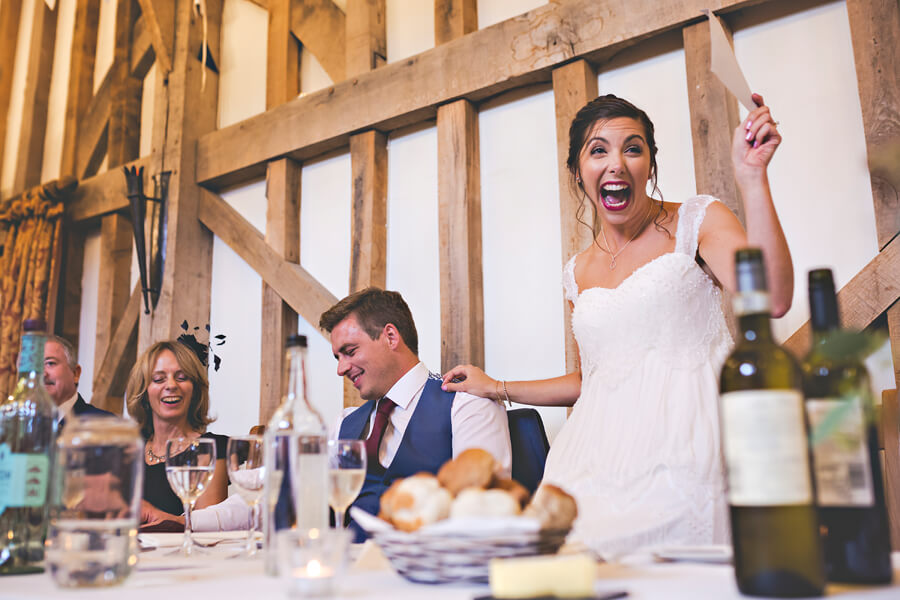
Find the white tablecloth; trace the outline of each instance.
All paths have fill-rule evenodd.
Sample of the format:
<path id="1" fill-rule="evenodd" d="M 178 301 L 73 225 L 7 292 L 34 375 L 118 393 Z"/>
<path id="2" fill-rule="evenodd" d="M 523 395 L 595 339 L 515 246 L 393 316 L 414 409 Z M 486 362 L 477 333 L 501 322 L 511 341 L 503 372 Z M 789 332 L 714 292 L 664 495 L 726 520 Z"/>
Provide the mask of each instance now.
<path id="1" fill-rule="evenodd" d="M 172 546 L 141 553 L 137 570 L 121 585 L 107 588 L 61 589 L 54 584 L 49 574 L 6 576 L 0 577 L 0 600 L 37 600 L 47 598 L 88 598 L 100 600 L 180 600 L 188 598 L 204 600 L 261 600 L 287 597 L 285 581 L 263 575 L 262 558 L 227 558 L 237 553 L 242 546 L 232 533 L 229 540 L 211 549 L 208 555 L 195 557 L 165 556 Z M 629 599 L 720 599 L 741 598 L 735 586 L 732 568 L 728 565 L 711 565 L 687 563 L 657 563 L 648 558 L 632 557 L 620 563 L 599 565 L 595 590 L 598 594 L 616 590 L 627 590 Z M 410 583 L 388 569 L 366 569 L 353 565 L 339 581 L 336 598 L 352 600 L 386 599 L 395 600 L 468 600 L 489 594 L 488 585 L 426 585 Z M 827 595 L 849 600 L 899 599 L 900 595 L 900 553 L 894 553 L 895 584 L 887 587 L 829 586 Z M 178 539 L 170 534 L 161 534 L 167 545 Z"/>

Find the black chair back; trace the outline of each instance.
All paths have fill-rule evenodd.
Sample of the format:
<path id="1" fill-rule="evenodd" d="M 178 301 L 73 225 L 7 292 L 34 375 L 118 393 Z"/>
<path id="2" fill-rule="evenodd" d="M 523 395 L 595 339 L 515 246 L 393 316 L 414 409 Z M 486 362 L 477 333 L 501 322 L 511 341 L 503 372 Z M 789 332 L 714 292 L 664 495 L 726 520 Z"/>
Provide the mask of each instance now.
<path id="1" fill-rule="evenodd" d="M 540 414 L 533 408 L 522 408 L 507 411 L 512 453 L 512 478 L 524 486 L 532 493 L 536 490 L 543 476 L 545 462 L 549 449 L 549 444 Z"/>

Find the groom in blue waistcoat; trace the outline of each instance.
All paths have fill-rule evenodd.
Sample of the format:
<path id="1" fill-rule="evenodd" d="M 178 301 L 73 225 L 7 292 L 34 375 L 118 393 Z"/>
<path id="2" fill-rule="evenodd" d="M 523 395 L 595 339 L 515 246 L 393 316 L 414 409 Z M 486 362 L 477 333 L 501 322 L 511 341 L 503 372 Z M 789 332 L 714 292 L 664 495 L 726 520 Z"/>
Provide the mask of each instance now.
<path id="1" fill-rule="evenodd" d="M 366 439 L 368 470 L 362 490 L 353 505 L 372 514 L 378 514 L 381 496 L 394 480 L 424 471 L 436 473 L 443 463 L 469 448 L 480 447 L 492 453 L 500 466 L 499 475 L 510 477 L 511 453 L 507 419 L 504 408 L 494 401 L 465 393 L 443 392 L 441 378 L 428 370 L 418 357 L 418 336 L 409 307 L 399 293 L 371 287 L 350 295 L 321 315 L 319 327 L 330 334 L 333 352 L 338 362 L 337 373 L 351 382 L 366 402 L 362 406 L 345 409 L 336 433 L 340 439 Z M 358 542 L 366 537 L 364 532 L 351 520 Z"/>

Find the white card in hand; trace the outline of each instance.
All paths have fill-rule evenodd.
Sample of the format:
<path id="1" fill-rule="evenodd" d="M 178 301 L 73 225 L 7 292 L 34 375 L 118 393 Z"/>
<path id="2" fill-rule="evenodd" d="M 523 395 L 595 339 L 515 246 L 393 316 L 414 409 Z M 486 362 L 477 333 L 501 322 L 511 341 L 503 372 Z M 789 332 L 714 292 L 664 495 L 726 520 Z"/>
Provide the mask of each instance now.
<path id="1" fill-rule="evenodd" d="M 710 27 L 710 38 L 711 70 L 747 110 L 752 111 L 757 107 L 752 98 L 751 90 L 742 72 L 735 55 L 719 20 L 708 8 L 701 11 L 709 17 Z"/>

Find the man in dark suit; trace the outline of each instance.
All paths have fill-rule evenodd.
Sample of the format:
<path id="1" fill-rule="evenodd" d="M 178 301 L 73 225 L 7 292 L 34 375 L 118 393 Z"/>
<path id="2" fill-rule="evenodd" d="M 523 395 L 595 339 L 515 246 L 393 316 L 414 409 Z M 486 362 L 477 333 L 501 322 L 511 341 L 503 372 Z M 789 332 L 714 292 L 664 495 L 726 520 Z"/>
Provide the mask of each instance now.
<path id="1" fill-rule="evenodd" d="M 76 350 L 68 340 L 51 334 L 47 339 L 45 346 L 44 359 L 44 386 L 58 408 L 58 421 L 61 427 L 67 415 L 72 414 L 78 415 L 95 414 L 110 415 L 111 413 L 88 404 L 77 391 L 77 386 L 81 373 L 81 366 L 77 363 Z"/>

